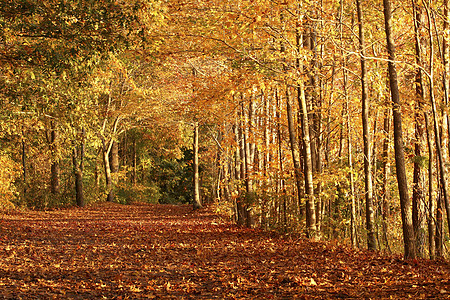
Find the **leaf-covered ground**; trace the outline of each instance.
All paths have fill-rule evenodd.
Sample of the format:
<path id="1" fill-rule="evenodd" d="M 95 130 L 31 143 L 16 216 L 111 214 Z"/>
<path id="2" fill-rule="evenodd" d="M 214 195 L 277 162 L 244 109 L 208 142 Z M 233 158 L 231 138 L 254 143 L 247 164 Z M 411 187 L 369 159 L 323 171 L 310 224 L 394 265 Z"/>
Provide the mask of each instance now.
<path id="1" fill-rule="evenodd" d="M 126 206 L 115 204 L 103 204 L 86 208 L 41 212 L 17 212 L 0 215 L 0 299 L 247 299 L 361 299 L 450 299 L 450 267 L 447 262 L 407 261 L 364 251 L 358 251 L 321 242 L 314 242 L 299 238 L 287 238 L 271 233 L 237 227 L 216 216 L 209 209 L 193 212 L 190 206 L 179 206 L 138 204 Z"/>

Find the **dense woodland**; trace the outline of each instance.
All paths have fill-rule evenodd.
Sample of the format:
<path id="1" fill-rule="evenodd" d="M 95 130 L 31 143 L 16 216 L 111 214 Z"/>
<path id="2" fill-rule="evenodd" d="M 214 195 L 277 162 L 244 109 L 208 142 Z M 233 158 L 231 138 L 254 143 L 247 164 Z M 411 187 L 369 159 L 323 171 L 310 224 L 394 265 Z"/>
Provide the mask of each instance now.
<path id="1" fill-rule="evenodd" d="M 209 202 L 240 225 L 284 232 L 299 232 L 316 239 L 333 240 L 357 247 L 403 254 L 406 258 L 425 257 L 434 258 L 448 255 L 450 218 L 448 180 L 449 134 L 449 0 L 286 0 L 282 1 L 254 0 L 227 1 L 223 0 L 7 0 L 0 4 L 0 203 L 3 209 L 22 207 L 43 209 L 66 206 L 82 206 L 99 201 L 130 203 L 137 200 L 153 203 L 191 203 L 197 208 Z"/>

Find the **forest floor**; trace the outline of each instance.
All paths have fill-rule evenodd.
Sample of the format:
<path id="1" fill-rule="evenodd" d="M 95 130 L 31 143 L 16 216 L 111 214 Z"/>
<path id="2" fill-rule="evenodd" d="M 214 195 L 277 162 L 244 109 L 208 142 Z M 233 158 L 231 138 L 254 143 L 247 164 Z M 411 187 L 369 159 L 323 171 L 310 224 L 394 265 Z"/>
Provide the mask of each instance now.
<path id="1" fill-rule="evenodd" d="M 218 216 L 208 209 L 193 212 L 191 206 L 153 205 L 145 204 L 124 205 L 113 204 L 97 204 L 86 208 L 45 211 L 33 211 L 11 212 L 0 215 L 0 299 L 348 299 L 450 299 L 450 263 L 443 261 L 415 260 L 405 261 L 398 257 L 382 255 L 374 252 L 360 251 L 334 244 L 284 236 L 274 233 L 238 227 Z"/>

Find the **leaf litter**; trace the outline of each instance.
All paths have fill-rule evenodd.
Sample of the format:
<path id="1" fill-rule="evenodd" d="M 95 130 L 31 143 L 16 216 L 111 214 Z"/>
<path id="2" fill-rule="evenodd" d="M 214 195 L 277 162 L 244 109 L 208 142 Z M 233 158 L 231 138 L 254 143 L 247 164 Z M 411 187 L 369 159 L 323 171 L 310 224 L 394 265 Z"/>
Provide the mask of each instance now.
<path id="1" fill-rule="evenodd" d="M 48 211 L 15 211 L 2 214 L 0 221 L 0 299 L 287 299 L 450 299 L 450 264 L 445 261 L 416 260 L 406 261 L 397 256 L 388 256 L 380 253 L 354 249 L 329 243 L 235 226 L 209 209 L 193 211 L 190 205 L 157 205 L 137 203 L 130 205 L 104 203 L 82 208 Z"/>

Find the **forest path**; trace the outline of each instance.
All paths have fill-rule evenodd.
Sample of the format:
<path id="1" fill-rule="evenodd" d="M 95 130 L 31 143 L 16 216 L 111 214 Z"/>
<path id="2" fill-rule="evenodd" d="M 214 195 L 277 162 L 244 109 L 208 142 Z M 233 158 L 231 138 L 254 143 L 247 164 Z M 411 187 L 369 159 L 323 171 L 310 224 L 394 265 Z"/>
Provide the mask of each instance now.
<path id="1" fill-rule="evenodd" d="M 395 257 L 388 257 L 365 251 L 359 251 L 327 243 L 282 237 L 278 234 L 237 227 L 222 219 L 207 209 L 193 212 L 191 206 L 153 205 L 145 204 L 123 205 L 105 203 L 84 208 L 39 212 L 31 211 L 0 214 L 0 299 L 232 299 L 391 299 L 420 298 L 450 299 L 450 268 L 448 262 L 416 261 L 404 261 Z"/>

